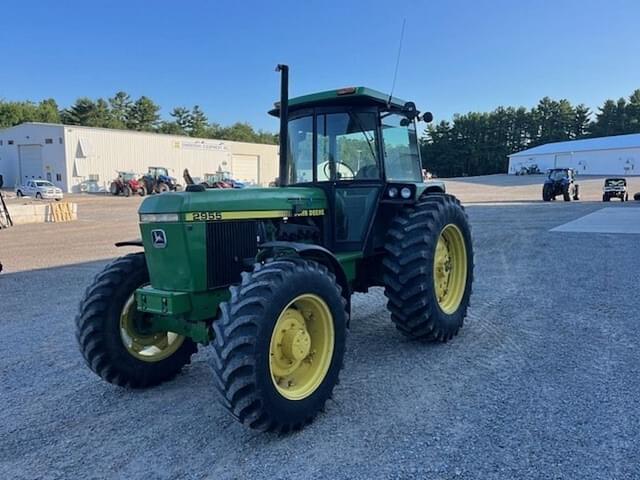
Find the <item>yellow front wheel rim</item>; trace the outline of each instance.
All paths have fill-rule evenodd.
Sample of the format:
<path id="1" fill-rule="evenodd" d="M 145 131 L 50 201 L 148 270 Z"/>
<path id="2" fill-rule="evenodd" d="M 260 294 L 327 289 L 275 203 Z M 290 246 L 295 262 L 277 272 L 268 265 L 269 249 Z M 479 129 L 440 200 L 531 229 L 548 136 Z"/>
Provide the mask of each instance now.
<path id="1" fill-rule="evenodd" d="M 466 245 L 461 231 L 455 224 L 448 224 L 442 229 L 437 242 L 434 259 L 433 272 L 435 292 L 440 309 L 447 314 L 452 314 L 459 308 L 465 292 L 467 277 L 467 256 Z"/>
<path id="2" fill-rule="evenodd" d="M 291 301 L 282 311 L 277 320 L 272 333 L 269 352 L 269 367 L 272 381 L 277 391 L 284 397 L 290 400 L 301 400 L 310 396 L 321 384 L 325 378 L 330 366 L 334 349 L 335 335 L 333 317 L 326 302 L 315 294 L 303 294 Z"/>
<path id="3" fill-rule="evenodd" d="M 132 295 L 125 304 L 120 317 L 120 333 L 122 341 L 128 353 L 140 360 L 147 362 L 157 362 L 169 357 L 177 351 L 184 342 L 185 337 L 173 332 L 154 332 L 144 333 L 136 326 L 136 322 L 141 314 L 137 309 L 135 299 L 135 295 Z"/>

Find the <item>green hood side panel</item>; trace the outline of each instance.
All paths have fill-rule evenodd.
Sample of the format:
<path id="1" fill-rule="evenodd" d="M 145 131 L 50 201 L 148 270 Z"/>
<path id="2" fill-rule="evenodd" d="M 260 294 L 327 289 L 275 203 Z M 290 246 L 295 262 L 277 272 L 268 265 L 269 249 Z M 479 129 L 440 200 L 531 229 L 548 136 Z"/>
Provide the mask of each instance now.
<path id="1" fill-rule="evenodd" d="M 288 210 L 297 205 L 304 209 L 319 209 L 326 208 L 326 200 L 324 192 L 320 189 L 311 187 L 283 187 L 279 188 L 210 189 L 200 192 L 169 192 L 148 197 L 144 200 L 139 209 L 139 214 L 150 213 L 166 213 L 211 212 Z"/>
<path id="2" fill-rule="evenodd" d="M 140 229 L 152 286 L 156 289 L 179 292 L 202 292 L 207 290 L 206 263 L 206 222 L 199 220 L 203 218 L 214 220 L 265 218 L 276 218 L 289 215 L 295 206 L 297 210 L 319 212 L 326 209 L 326 200 L 324 192 L 320 189 L 308 187 L 283 187 L 277 188 L 211 189 L 201 192 L 169 192 L 148 197 L 144 200 L 139 209 L 139 214 L 179 213 L 179 222 L 164 222 L 140 223 Z M 166 238 L 166 245 L 162 248 L 154 247 L 152 243 L 152 230 L 162 230 Z"/>

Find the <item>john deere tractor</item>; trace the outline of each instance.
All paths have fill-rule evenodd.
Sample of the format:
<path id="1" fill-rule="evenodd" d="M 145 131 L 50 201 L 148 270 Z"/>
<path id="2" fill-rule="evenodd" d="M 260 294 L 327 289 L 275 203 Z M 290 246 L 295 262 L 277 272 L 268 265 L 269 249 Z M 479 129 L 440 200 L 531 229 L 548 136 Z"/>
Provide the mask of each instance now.
<path id="1" fill-rule="evenodd" d="M 297 429 L 312 421 L 331 396 L 342 366 L 353 293 L 383 286 L 391 319 L 402 334 L 417 340 L 445 342 L 457 334 L 466 316 L 473 277 L 473 252 L 469 223 L 458 199 L 446 193 L 443 183 L 423 183 L 415 122 L 433 118 L 428 112 L 421 116 L 414 104 L 362 87 L 334 90 L 288 99 L 288 67 L 281 64 L 281 99 L 270 113 L 280 119 L 280 174 L 278 188 L 209 189 L 193 184 L 183 191 L 145 198 L 139 209 L 141 240 L 117 244 L 143 246 L 144 252 L 126 255 L 107 265 L 85 292 L 76 320 L 78 343 L 89 368 L 108 382 L 125 387 L 148 388 L 175 377 L 200 346 L 207 349 L 214 381 L 222 406 L 241 422 L 254 429 L 284 432 Z"/>

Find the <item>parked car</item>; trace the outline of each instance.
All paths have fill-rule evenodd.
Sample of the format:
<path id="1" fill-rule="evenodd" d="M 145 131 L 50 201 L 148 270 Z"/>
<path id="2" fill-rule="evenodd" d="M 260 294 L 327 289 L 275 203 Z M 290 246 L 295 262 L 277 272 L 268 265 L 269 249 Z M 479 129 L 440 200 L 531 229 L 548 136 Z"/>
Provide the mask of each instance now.
<path id="1" fill-rule="evenodd" d="M 629 197 L 627 189 L 627 182 L 625 178 L 608 178 L 604 180 L 603 193 L 603 202 L 608 202 L 612 198 L 618 198 L 622 201 L 628 201 Z"/>
<path id="2" fill-rule="evenodd" d="M 46 180 L 34 179 L 32 180 L 28 180 L 16 188 L 16 195 L 19 197 L 27 196 L 34 197 L 37 199 L 55 199 L 57 202 L 63 198 L 63 190 Z"/>

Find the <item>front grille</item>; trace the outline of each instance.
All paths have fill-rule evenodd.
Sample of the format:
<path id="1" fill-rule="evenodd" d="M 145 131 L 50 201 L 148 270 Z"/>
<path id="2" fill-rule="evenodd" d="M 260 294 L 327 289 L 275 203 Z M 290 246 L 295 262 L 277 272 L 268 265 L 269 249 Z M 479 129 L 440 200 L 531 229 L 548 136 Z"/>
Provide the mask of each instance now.
<path id="1" fill-rule="evenodd" d="M 245 269 L 244 260 L 254 258 L 257 253 L 257 221 L 223 221 L 207 223 L 206 228 L 207 281 L 208 288 L 214 288 L 226 286 L 239 282 L 241 272 Z"/>

